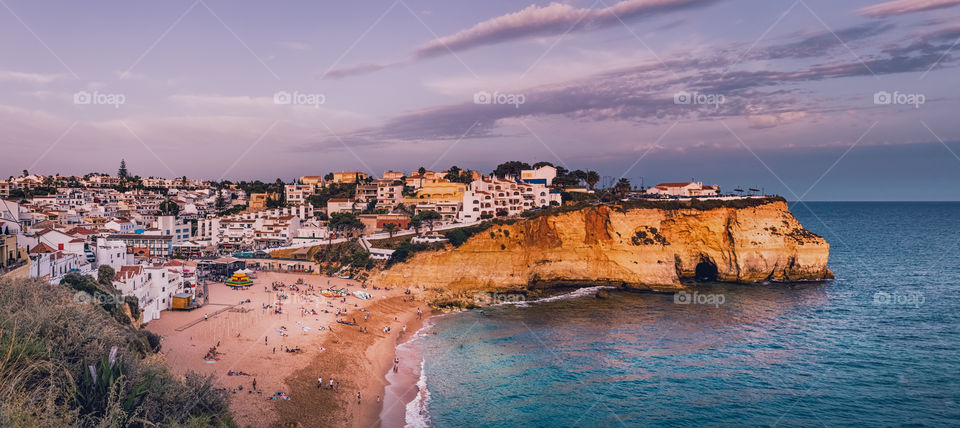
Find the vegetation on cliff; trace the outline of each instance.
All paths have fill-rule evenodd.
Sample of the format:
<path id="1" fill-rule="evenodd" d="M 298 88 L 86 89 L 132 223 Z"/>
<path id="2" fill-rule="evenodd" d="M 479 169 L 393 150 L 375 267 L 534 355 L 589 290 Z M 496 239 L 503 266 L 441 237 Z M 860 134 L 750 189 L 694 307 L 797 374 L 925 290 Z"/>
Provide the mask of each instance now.
<path id="1" fill-rule="evenodd" d="M 129 314 L 122 315 L 104 306 L 118 307 L 122 305 L 110 304 L 117 294 L 110 294 L 91 277 L 69 278 L 69 284 L 53 285 L 41 280 L 16 280 L 0 279 L 0 397 L 0 426 L 92 426 L 103 427 L 136 426 L 233 426 L 226 397 L 214 389 L 211 379 L 194 374 L 179 378 L 168 373 L 162 356 L 156 353 L 160 344 L 157 338 L 131 325 Z"/>

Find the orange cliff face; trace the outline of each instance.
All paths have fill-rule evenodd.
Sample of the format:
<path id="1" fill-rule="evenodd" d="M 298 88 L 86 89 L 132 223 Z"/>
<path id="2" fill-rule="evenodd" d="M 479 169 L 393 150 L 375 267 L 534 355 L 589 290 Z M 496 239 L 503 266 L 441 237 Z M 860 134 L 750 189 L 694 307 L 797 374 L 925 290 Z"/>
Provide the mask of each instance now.
<path id="1" fill-rule="evenodd" d="M 482 291 L 515 291 L 540 288 L 562 283 L 621 285 L 640 289 L 669 290 L 684 288 L 681 279 L 715 280 L 729 282 L 816 280 L 833 278 L 827 267 L 829 245 L 824 239 L 804 229 L 789 211 L 786 202 L 773 199 L 746 208 L 730 208 L 728 203 L 712 209 L 681 208 L 677 209 L 652 208 L 612 209 L 606 206 L 587 207 L 579 210 L 547 215 L 492 227 L 473 236 L 459 247 L 417 253 L 410 259 L 376 275 L 372 280 L 379 285 L 421 288 L 429 288 L 441 294 L 463 296 Z"/>

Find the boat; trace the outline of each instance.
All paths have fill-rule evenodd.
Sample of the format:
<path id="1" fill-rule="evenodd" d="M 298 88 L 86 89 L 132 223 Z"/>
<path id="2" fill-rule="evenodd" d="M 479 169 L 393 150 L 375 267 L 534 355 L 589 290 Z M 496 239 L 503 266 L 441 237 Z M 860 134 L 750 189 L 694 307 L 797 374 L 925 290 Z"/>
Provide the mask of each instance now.
<path id="1" fill-rule="evenodd" d="M 368 293 L 361 291 L 353 291 L 353 295 L 357 297 L 358 298 L 365 300 L 372 298 L 372 295 Z"/>
<path id="2" fill-rule="evenodd" d="M 335 289 L 329 288 L 321 291 L 321 294 L 326 297 L 345 297 L 348 293 L 346 289 Z"/>

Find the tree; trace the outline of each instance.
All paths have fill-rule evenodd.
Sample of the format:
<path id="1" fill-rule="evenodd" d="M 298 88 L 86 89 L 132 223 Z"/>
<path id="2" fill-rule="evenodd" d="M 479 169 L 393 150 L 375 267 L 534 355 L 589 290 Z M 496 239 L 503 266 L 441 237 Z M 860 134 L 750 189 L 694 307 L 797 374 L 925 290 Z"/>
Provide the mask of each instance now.
<path id="1" fill-rule="evenodd" d="M 534 164 L 532 166 L 533 169 L 537 169 L 543 166 L 551 166 L 551 167 L 555 166 L 551 163 L 546 161 L 539 161 L 541 162 L 537 162 Z"/>
<path id="2" fill-rule="evenodd" d="M 160 211 L 163 215 L 171 215 L 175 216 L 179 214 L 180 208 L 178 204 L 172 200 L 168 199 L 160 203 L 158 207 Z"/>
<path id="3" fill-rule="evenodd" d="M 23 169 L 25 170 L 22 170 L 22 175 L 23 177 L 27 177 L 29 174 L 28 170 L 27 169 Z"/>
<path id="4" fill-rule="evenodd" d="M 584 181 L 587 183 L 590 190 L 594 190 L 596 183 L 600 181 L 600 175 L 595 171 L 587 171 Z"/>
<path id="5" fill-rule="evenodd" d="M 330 229 L 346 234 L 347 233 L 351 234 L 358 231 L 362 231 L 365 227 L 361 220 L 351 213 L 334 213 L 330 215 L 329 226 Z"/>
<path id="6" fill-rule="evenodd" d="M 125 162 L 125 159 L 122 159 L 121 162 L 120 167 L 117 174 L 118 178 L 122 179 L 126 179 L 130 176 L 129 175 Z"/>
<path id="7" fill-rule="evenodd" d="M 433 210 L 425 210 L 415 216 L 418 219 L 423 223 L 427 225 L 431 232 L 433 231 L 436 222 L 442 219 L 442 216 L 437 212 Z"/>
<path id="8" fill-rule="evenodd" d="M 423 223 L 419 217 L 418 216 L 414 216 L 413 218 L 412 216 L 410 223 L 409 223 L 411 227 L 413 227 L 416 233 L 419 234 L 421 228 Z"/>
<path id="9" fill-rule="evenodd" d="M 111 266 L 107 265 L 100 265 L 98 268 L 97 282 L 104 286 L 109 286 L 111 290 L 113 286 L 113 280 L 115 276 L 115 270 Z"/>
<path id="10" fill-rule="evenodd" d="M 393 223 L 388 223 L 384 225 L 384 229 L 388 234 L 391 239 L 398 228 L 397 224 Z"/>
<path id="11" fill-rule="evenodd" d="M 218 212 L 223 210 L 226 205 L 225 199 L 224 199 L 222 190 L 218 190 L 220 191 L 217 191 L 217 196 L 215 202 L 215 207 Z"/>
<path id="12" fill-rule="evenodd" d="M 615 193 L 622 195 L 629 193 L 631 189 L 630 181 L 626 178 L 620 178 L 614 187 Z"/>
<path id="13" fill-rule="evenodd" d="M 510 176 L 519 177 L 521 174 L 521 170 L 530 169 L 530 165 L 526 163 L 518 161 L 509 161 L 504 163 L 499 164 L 493 172 L 493 175 L 503 178 Z"/>
<path id="14" fill-rule="evenodd" d="M 418 170 L 419 175 L 422 177 L 425 173 L 426 171 L 425 167 L 421 166 Z"/>

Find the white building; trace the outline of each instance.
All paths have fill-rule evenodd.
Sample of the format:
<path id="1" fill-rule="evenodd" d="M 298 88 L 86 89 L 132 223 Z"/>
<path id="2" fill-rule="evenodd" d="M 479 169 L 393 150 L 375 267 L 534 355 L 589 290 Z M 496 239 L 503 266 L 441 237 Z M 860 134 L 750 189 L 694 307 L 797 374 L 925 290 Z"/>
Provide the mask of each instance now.
<path id="1" fill-rule="evenodd" d="M 678 197 L 715 196 L 719 194 L 719 186 L 715 185 L 711 186 L 706 186 L 701 182 L 678 182 L 674 183 L 662 183 L 650 188 L 646 192 L 647 194 L 664 195 Z"/>
<path id="2" fill-rule="evenodd" d="M 500 179 L 496 177 L 485 178 L 473 181 L 464 195 L 463 205 L 459 215 L 459 222 L 474 222 L 486 218 L 518 215 L 524 211 L 531 209 L 549 206 L 553 203 L 560 204 L 560 194 L 553 192 L 542 184 L 536 183 L 517 182 L 512 180 Z"/>
<path id="3" fill-rule="evenodd" d="M 191 235 L 191 225 L 180 220 L 179 220 L 174 216 L 159 216 L 154 223 L 153 227 L 159 230 L 159 234 L 172 236 L 174 243 L 179 243 L 190 239 Z"/>
<path id="4" fill-rule="evenodd" d="M 172 295 L 181 291 L 184 285 L 182 266 L 169 266 L 165 264 L 154 264 L 150 265 L 123 265 L 116 273 L 113 283 L 114 287 L 124 296 L 132 296 L 137 298 L 142 314 L 142 322 L 148 322 L 160 318 L 160 312 L 170 308 Z"/>
<path id="5" fill-rule="evenodd" d="M 520 179 L 527 183 L 534 184 L 541 184 L 544 186 L 548 187 L 552 185 L 552 181 L 556 178 L 557 173 L 557 169 L 548 165 L 544 165 L 538 168 L 529 170 L 521 170 L 521 175 Z"/>
<path id="6" fill-rule="evenodd" d="M 117 240 L 108 240 L 104 238 L 98 238 L 96 244 L 93 248 L 96 262 L 96 267 L 106 265 L 112 267 L 115 271 L 119 271 L 122 266 L 133 264 L 133 255 L 127 253 L 127 246 L 123 241 Z"/>

